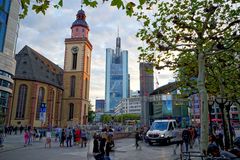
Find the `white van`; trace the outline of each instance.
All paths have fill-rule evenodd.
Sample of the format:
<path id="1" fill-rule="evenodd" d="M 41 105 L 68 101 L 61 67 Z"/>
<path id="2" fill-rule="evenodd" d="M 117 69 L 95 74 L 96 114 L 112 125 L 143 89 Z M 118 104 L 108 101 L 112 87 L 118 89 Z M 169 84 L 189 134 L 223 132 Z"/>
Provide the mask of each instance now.
<path id="1" fill-rule="evenodd" d="M 177 125 L 176 120 L 168 119 L 170 120 L 155 120 L 152 124 L 149 130 L 146 135 L 147 140 L 150 146 L 151 145 L 154 143 L 159 143 L 163 142 L 167 143 L 167 144 L 171 142 L 171 139 L 173 139 L 173 131 L 177 129 Z"/>

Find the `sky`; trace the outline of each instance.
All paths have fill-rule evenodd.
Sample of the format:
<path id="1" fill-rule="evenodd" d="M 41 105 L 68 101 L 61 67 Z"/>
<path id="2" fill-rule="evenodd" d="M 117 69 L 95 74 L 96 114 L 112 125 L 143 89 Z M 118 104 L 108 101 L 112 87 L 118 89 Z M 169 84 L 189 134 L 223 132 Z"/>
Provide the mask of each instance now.
<path id="1" fill-rule="evenodd" d="M 110 7 L 108 3 L 100 4 L 97 8 L 83 7 L 86 15 L 86 20 L 90 29 L 89 39 L 93 46 L 91 68 L 90 91 L 90 96 L 91 104 L 95 105 L 95 99 L 104 99 L 105 93 L 105 64 L 106 48 L 115 48 L 118 26 L 119 28 L 119 35 L 121 38 L 121 44 L 122 50 L 128 50 L 129 62 L 128 62 L 130 78 L 130 89 L 135 91 L 140 89 L 139 72 L 139 63 L 137 62 L 139 53 L 137 49 L 140 46 L 145 44 L 135 37 L 137 32 L 141 27 L 141 24 L 131 17 L 126 16 L 125 12 L 114 7 Z M 70 38 L 71 34 L 71 26 L 76 18 L 76 14 L 81 7 L 81 0 L 65 0 L 62 8 L 59 9 L 51 8 L 47 11 L 45 16 L 41 14 L 35 14 L 32 10 L 28 13 L 27 17 L 20 21 L 19 33 L 18 38 L 16 52 L 17 54 L 26 44 L 56 64 L 63 68 L 65 46 L 64 42 L 65 38 Z M 156 82 L 158 80 L 159 86 L 164 85 L 173 80 L 173 76 L 171 72 L 166 70 L 154 72 L 155 88 L 157 87 Z"/>

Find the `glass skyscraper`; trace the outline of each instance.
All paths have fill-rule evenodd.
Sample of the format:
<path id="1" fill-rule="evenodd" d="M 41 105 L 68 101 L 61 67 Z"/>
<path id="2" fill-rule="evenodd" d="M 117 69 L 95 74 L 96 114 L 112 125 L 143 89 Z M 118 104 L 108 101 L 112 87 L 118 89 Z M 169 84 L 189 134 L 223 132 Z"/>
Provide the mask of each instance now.
<path id="1" fill-rule="evenodd" d="M 20 2 L 16 0 L 0 0 L 0 111 L 6 110 L 9 107 L 10 97 L 12 93 L 13 87 L 13 79 L 12 79 L 15 72 L 16 61 L 15 60 L 15 51 L 16 41 L 18 33 L 19 23 L 19 14 Z"/>
<path id="2" fill-rule="evenodd" d="M 127 98 L 129 95 L 129 85 L 128 64 L 128 51 L 126 50 L 121 51 L 121 38 L 118 36 L 116 39 L 116 47 L 115 52 L 113 49 L 109 48 L 106 49 L 106 69 L 105 90 L 105 112 L 114 112 L 115 107 L 122 98 Z"/>

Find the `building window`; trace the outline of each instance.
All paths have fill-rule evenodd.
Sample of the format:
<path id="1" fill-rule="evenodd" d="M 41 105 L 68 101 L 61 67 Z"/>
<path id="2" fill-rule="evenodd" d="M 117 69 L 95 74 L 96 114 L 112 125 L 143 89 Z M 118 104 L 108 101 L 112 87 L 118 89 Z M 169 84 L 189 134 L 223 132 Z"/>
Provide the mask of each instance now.
<path id="1" fill-rule="evenodd" d="M 87 56 L 87 59 L 86 70 L 87 74 L 89 71 L 89 56 Z"/>
<path id="2" fill-rule="evenodd" d="M 12 2 L 8 0 L 0 0 L 0 51 L 2 52 L 3 50 L 5 38 L 7 25 L 8 16 L 10 8 L 10 3 Z"/>
<path id="3" fill-rule="evenodd" d="M 72 58 L 72 69 L 75 70 L 77 66 L 77 53 L 73 53 L 72 56 L 73 60 Z"/>
<path id="4" fill-rule="evenodd" d="M 70 96 L 73 97 L 75 96 L 75 85 L 76 77 L 75 76 L 71 76 L 70 81 Z"/>
<path id="5" fill-rule="evenodd" d="M 43 87 L 40 87 L 38 93 L 37 107 L 36 116 L 36 120 L 39 120 L 40 116 L 40 109 L 41 105 L 44 101 L 44 99 L 45 91 Z"/>
<path id="6" fill-rule="evenodd" d="M 19 88 L 18 99 L 16 113 L 16 119 L 24 119 L 25 108 L 26 104 L 27 96 L 27 91 L 28 89 L 26 85 L 24 84 L 22 84 L 22 86 L 21 84 Z"/>
<path id="7" fill-rule="evenodd" d="M 88 81 L 89 80 L 85 79 L 85 99 L 89 98 L 88 97 L 87 95 L 88 93 Z"/>
<path id="8" fill-rule="evenodd" d="M 71 103 L 69 105 L 69 116 L 68 120 L 72 120 L 73 118 L 74 109 L 74 105 L 75 104 Z"/>
<path id="9" fill-rule="evenodd" d="M 8 101 L 10 93 L 9 95 L 9 93 L 4 91 L 0 91 L 0 108 L 3 107 L 7 108 L 8 106 Z"/>
<path id="10" fill-rule="evenodd" d="M 0 86 L 12 89 L 12 83 L 2 79 L 0 79 Z"/>

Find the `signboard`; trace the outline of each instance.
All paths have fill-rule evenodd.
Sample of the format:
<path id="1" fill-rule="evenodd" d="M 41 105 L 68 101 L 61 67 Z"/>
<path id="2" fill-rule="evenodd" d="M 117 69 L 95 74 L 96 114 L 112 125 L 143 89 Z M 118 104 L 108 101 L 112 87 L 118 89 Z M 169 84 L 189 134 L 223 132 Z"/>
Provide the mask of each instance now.
<path id="1" fill-rule="evenodd" d="M 41 103 L 40 110 L 40 121 L 44 123 L 46 119 L 46 103 Z"/>
<path id="2" fill-rule="evenodd" d="M 165 116 L 172 115 L 172 96 L 170 95 L 162 95 L 162 110 L 163 116 Z"/>

